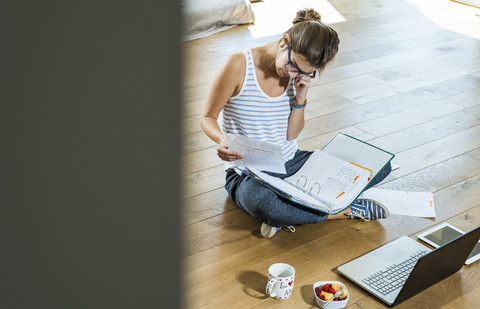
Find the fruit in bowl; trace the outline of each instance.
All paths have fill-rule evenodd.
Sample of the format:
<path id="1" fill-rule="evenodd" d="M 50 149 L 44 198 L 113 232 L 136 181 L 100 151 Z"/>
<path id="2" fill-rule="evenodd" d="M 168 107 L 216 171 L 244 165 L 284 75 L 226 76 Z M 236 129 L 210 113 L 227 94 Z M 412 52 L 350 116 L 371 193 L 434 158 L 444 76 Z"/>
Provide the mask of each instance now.
<path id="1" fill-rule="evenodd" d="M 321 300 L 328 301 L 334 298 L 333 301 L 337 301 L 346 299 L 349 293 L 345 290 L 347 289 L 342 289 L 339 283 L 327 283 L 318 286 L 314 289 L 316 294 Z M 339 297 L 335 297 L 335 295 L 339 290 L 343 291 Z"/>
<path id="2" fill-rule="evenodd" d="M 323 282 L 316 282 L 313 287 L 314 292 L 316 301 L 319 307 L 323 308 L 329 301 L 330 303 L 328 306 L 329 309 L 340 308 L 344 308 L 346 305 L 349 298 L 349 294 L 347 289 L 343 283 L 336 281 L 325 281 Z"/>

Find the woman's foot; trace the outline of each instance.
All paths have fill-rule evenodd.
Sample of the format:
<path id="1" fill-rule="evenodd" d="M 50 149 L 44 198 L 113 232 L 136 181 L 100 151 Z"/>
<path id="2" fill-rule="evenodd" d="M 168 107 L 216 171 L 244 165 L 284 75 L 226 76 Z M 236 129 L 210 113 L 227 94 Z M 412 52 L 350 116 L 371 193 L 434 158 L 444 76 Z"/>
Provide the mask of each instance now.
<path id="1" fill-rule="evenodd" d="M 356 199 L 350 206 L 350 213 L 345 214 L 351 218 L 356 218 L 360 219 L 364 221 L 374 220 L 387 218 L 389 216 L 389 212 L 387 208 L 383 205 L 379 203 L 372 200 L 364 199 Z"/>
<path id="2" fill-rule="evenodd" d="M 265 223 L 262 223 L 261 228 L 260 230 L 263 237 L 265 238 L 269 238 L 273 237 L 278 230 L 282 229 L 281 227 L 273 227 Z M 291 232 L 295 232 L 295 227 L 293 226 L 289 226 L 284 228 L 283 229 L 284 229 Z"/>

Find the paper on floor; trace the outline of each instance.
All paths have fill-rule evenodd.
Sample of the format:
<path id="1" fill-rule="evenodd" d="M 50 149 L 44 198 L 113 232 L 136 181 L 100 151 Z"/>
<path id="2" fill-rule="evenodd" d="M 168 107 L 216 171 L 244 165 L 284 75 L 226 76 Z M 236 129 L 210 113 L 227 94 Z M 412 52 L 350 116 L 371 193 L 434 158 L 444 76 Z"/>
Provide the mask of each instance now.
<path id="1" fill-rule="evenodd" d="M 393 214 L 423 217 L 435 217 L 435 208 L 433 198 L 433 194 L 429 192 L 417 192 L 401 191 L 389 189 L 371 188 L 362 193 L 361 198 L 371 199 L 377 201 L 387 207 L 390 213 Z"/>

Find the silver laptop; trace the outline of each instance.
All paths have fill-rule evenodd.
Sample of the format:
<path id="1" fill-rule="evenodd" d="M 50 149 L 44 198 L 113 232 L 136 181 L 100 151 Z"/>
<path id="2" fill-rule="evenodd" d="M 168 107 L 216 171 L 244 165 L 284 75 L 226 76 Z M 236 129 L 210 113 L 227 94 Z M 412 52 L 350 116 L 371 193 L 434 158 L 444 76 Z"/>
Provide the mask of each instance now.
<path id="1" fill-rule="evenodd" d="M 406 236 L 401 237 L 361 256 L 337 268 L 340 273 L 389 305 L 393 306 L 411 297 L 421 291 L 451 275 L 461 269 L 467 258 L 480 238 L 480 226 L 473 230 L 450 241 L 437 249 L 433 250 Z"/>

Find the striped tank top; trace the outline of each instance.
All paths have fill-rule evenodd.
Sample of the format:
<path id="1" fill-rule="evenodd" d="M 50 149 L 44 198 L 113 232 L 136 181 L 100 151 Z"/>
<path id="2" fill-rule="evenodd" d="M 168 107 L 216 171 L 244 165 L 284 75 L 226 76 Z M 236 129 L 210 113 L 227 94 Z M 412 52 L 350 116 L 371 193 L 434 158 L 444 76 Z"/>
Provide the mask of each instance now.
<path id="1" fill-rule="evenodd" d="M 287 141 L 286 137 L 287 131 L 288 121 L 291 111 L 291 101 L 295 95 L 295 90 L 293 80 L 291 80 L 283 93 L 277 97 L 271 97 L 264 93 L 260 87 L 257 79 L 251 49 L 244 51 L 246 59 L 246 72 L 242 88 L 236 96 L 230 98 L 222 110 L 222 116 L 220 120 L 222 129 L 225 133 L 229 133 L 242 135 L 252 139 L 264 141 L 282 146 L 283 152 L 283 157 L 285 161 L 289 160 L 293 158 L 298 148 L 296 140 Z"/>

